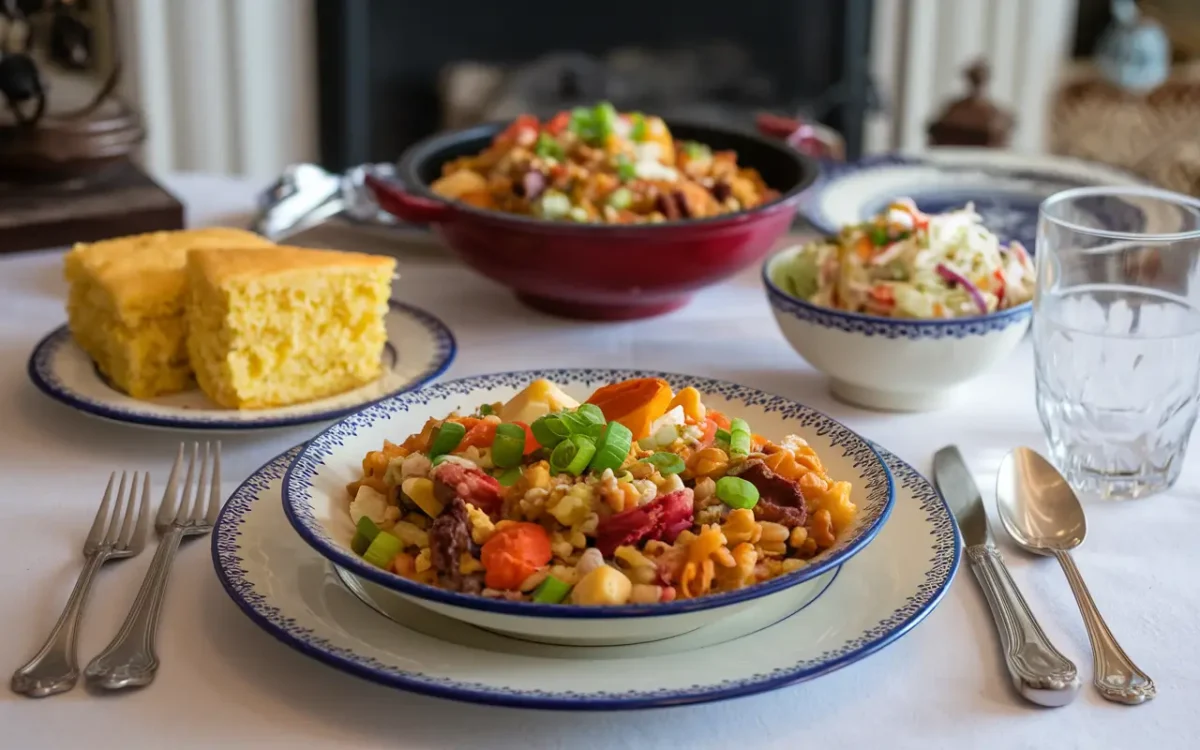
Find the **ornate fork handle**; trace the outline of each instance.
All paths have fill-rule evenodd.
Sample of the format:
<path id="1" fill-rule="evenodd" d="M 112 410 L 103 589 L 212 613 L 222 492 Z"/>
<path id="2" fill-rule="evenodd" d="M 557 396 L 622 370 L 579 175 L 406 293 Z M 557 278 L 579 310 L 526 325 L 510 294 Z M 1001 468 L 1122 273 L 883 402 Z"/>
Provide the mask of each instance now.
<path id="1" fill-rule="evenodd" d="M 1111 632 L 1095 604 L 1085 583 L 1071 556 L 1066 551 L 1055 551 L 1055 556 L 1063 568 L 1082 614 L 1092 647 L 1094 668 L 1094 684 L 1104 698 L 1114 702 L 1136 705 L 1156 697 L 1156 686 L 1152 679 L 1138 668 L 1123 650 Z"/>
<path id="2" fill-rule="evenodd" d="M 1076 666 L 1051 644 L 1016 586 L 996 549 L 989 544 L 970 546 L 966 551 L 973 571 L 983 590 L 1000 634 L 1007 668 L 1019 693 L 1032 702 L 1051 707 L 1063 706 L 1072 701 L 1080 685 Z"/>
<path id="3" fill-rule="evenodd" d="M 78 579 L 60 616 L 44 644 L 31 661 L 14 674 L 11 684 L 12 691 L 32 697 L 44 697 L 69 690 L 76 684 L 79 674 L 76 652 L 78 625 L 95 574 L 110 556 L 106 551 L 98 551 L 88 556 Z"/>
<path id="4" fill-rule="evenodd" d="M 122 626 L 110 644 L 88 664 L 85 673 L 88 683 L 109 690 L 148 685 L 153 681 L 159 663 L 155 650 L 155 638 L 167 581 L 171 565 L 185 531 L 182 527 L 173 527 L 163 536 L 140 589 Z"/>

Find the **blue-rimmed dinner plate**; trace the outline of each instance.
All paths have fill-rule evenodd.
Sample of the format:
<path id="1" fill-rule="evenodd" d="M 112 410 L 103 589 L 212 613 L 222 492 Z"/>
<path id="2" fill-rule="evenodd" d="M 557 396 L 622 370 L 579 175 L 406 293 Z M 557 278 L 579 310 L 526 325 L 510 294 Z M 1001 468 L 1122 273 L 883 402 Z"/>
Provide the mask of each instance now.
<path id="1" fill-rule="evenodd" d="M 455 357 L 456 345 L 452 333 L 442 321 L 422 309 L 392 300 L 386 319 L 388 341 L 382 354 L 384 373 L 378 380 L 342 394 L 292 406 L 251 410 L 235 410 L 220 407 L 209 400 L 197 389 L 147 400 L 134 399 L 115 388 L 101 375 L 89 356 L 74 342 L 66 325 L 56 328 L 36 345 L 28 364 L 28 374 L 34 385 L 51 398 L 86 414 L 121 423 L 157 428 L 218 431 L 241 431 L 306 424 L 336 419 L 390 396 L 420 386 L 444 372 Z"/>
<path id="2" fill-rule="evenodd" d="M 947 506 L 929 482 L 903 461 L 880 450 L 896 482 L 896 507 L 873 543 L 828 577 L 816 596 L 791 602 L 792 608 L 753 613 L 734 625 L 649 644 L 608 647 L 568 647 L 533 644 L 446 619 L 338 570 L 291 531 L 280 504 L 281 481 L 299 446 L 269 462 L 245 482 L 225 504 L 213 535 L 212 552 L 219 579 L 232 600 L 261 628 L 302 653 L 344 671 L 395 688 L 467 702 L 552 709 L 597 710 L 647 708 L 713 701 L 768 691 L 813 678 L 856 662 L 896 641 L 929 614 L 940 601 L 957 569 L 962 545 Z"/>
<path id="3" fill-rule="evenodd" d="M 943 147 L 910 154 L 884 154 L 845 164 L 822 164 L 822 174 L 801 203 L 801 214 L 824 234 L 836 234 L 840 227 L 865 220 L 881 211 L 893 199 L 911 196 L 921 210 L 930 213 L 943 212 L 973 202 L 985 225 L 1006 242 L 1015 240 L 1034 251 L 1039 203 L 1056 192 L 1077 187 L 1095 185 L 1144 184 L 1130 173 L 1102 165 L 1065 157 L 1020 154 L 996 149 Z"/>

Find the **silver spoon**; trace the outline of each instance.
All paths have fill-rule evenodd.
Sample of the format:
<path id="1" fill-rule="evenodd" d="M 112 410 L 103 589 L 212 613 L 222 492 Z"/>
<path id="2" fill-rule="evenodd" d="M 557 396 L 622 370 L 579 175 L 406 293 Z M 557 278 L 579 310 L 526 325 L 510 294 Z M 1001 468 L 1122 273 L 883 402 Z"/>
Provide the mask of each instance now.
<path id="1" fill-rule="evenodd" d="M 1117 642 L 1101 616 L 1069 552 L 1083 542 L 1086 534 L 1086 522 L 1083 509 L 1075 493 L 1055 467 L 1035 451 L 1022 447 L 1011 451 L 1002 461 L 997 479 L 996 498 L 1003 526 L 1017 543 L 1028 551 L 1057 558 L 1065 573 L 1082 614 L 1093 650 L 1094 684 L 1105 699 L 1126 704 L 1139 704 L 1156 697 L 1155 683 L 1131 661 Z"/>

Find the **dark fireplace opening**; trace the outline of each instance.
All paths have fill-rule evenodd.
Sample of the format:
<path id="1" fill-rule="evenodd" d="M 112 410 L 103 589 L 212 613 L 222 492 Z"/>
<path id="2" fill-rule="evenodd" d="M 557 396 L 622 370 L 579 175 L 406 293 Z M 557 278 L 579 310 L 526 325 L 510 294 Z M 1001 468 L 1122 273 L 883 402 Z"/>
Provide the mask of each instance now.
<path id="1" fill-rule="evenodd" d="M 387 0 L 317 0 L 322 164 L 340 170 L 359 163 L 395 160 L 408 145 L 441 129 L 531 112 L 540 116 L 606 98 L 618 107 L 752 130 L 756 113 L 809 116 L 842 132 L 850 159 L 860 154 L 864 119 L 872 100 L 868 71 L 871 0 L 803 0 L 742 5 L 706 0 L 613 0 L 564 12 L 562 2 L 530 0 L 517 6 L 480 0 L 422 3 Z"/>

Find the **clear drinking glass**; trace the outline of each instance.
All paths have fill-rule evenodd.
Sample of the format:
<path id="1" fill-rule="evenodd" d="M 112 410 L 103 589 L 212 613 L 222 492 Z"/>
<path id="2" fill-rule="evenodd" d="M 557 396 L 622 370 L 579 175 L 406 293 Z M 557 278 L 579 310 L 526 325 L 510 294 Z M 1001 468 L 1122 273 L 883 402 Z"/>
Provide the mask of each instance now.
<path id="1" fill-rule="evenodd" d="M 1041 205 L 1036 247 L 1037 282 L 1033 321 L 1038 412 L 1048 436 L 1051 458 L 1078 492 L 1108 498 L 1135 498 L 1162 491 L 1177 481 L 1200 402 L 1200 199 L 1146 187 L 1114 186 L 1067 190 L 1050 197 Z"/>

